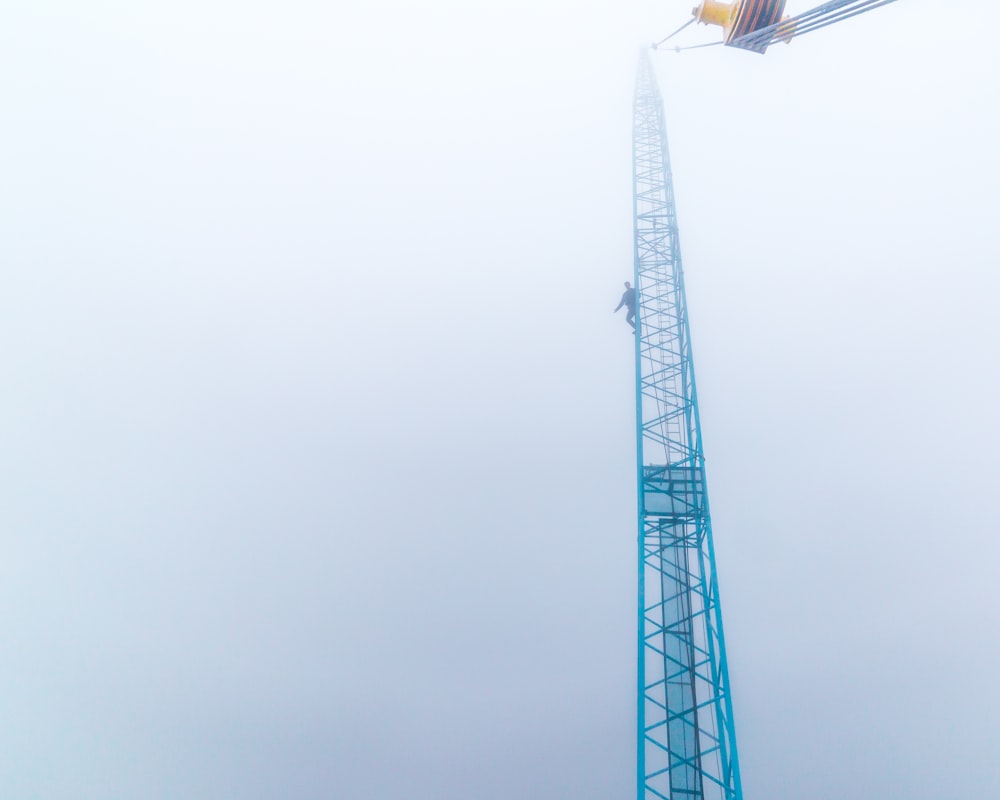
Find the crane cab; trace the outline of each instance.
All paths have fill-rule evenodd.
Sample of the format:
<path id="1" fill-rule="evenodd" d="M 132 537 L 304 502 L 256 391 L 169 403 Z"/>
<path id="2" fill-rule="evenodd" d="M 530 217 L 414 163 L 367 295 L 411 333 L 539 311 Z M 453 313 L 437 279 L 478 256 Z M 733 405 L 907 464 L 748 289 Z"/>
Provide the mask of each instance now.
<path id="1" fill-rule="evenodd" d="M 745 37 L 786 20 L 784 16 L 785 0 L 739 0 L 729 3 L 712 0 L 703 0 L 692 12 L 697 22 L 722 27 L 724 32 L 724 44 L 764 54 L 768 45 L 775 39 L 788 42 L 794 34 L 794 26 L 790 26 L 788 30 L 781 29 L 775 36 L 766 38 L 754 37 L 749 41 L 740 41 Z"/>

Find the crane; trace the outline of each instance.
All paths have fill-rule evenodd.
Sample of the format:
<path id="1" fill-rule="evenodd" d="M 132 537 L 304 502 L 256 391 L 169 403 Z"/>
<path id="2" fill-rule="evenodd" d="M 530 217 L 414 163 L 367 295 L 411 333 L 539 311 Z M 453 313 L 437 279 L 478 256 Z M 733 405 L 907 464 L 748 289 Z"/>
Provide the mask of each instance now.
<path id="1" fill-rule="evenodd" d="M 710 517 L 678 231 L 663 106 L 648 50 L 641 53 L 635 91 L 633 124 L 634 274 L 638 308 L 635 344 L 639 542 L 638 767 L 638 800 L 741 800 L 742 796 Z"/>
<path id="2" fill-rule="evenodd" d="M 634 283 L 636 296 L 635 353 L 638 517 L 638 605 L 637 772 L 638 800 L 739 800 L 743 799 L 711 520 L 676 211 L 662 100 L 647 47 L 641 51 L 633 104 Z M 785 0 L 741 0 L 729 4 L 705 0 L 694 10 L 695 20 L 722 26 L 728 45 L 762 53 L 774 41 L 787 40 L 895 0 L 841 0 L 827 3 L 794 17 L 784 17 Z"/>
<path id="3" fill-rule="evenodd" d="M 655 43 L 653 47 L 659 47 L 695 22 L 723 28 L 723 40 L 712 44 L 721 44 L 761 54 L 765 53 L 769 45 L 775 42 L 791 42 L 793 38 L 829 26 L 890 3 L 896 0 L 831 0 L 793 16 L 785 16 L 786 0 L 738 0 L 729 3 L 716 0 L 703 0 L 693 10 L 691 19 L 667 37 Z M 694 45 L 701 48 L 710 45 Z"/>

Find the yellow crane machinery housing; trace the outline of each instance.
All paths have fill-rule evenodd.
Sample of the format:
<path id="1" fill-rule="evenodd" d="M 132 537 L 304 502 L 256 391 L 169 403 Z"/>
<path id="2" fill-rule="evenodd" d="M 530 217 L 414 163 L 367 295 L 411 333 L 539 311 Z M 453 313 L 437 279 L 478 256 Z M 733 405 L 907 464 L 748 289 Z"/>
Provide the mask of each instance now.
<path id="1" fill-rule="evenodd" d="M 765 53 L 767 45 L 775 41 L 790 42 L 795 32 L 795 22 L 784 15 L 786 0 L 742 0 L 730 3 L 705 0 L 692 11 L 695 22 L 722 27 L 724 32 L 724 44 L 761 53 Z M 742 42 L 743 37 L 770 27 L 780 23 L 787 23 L 778 27 L 773 35 L 762 44 L 758 41 Z"/>

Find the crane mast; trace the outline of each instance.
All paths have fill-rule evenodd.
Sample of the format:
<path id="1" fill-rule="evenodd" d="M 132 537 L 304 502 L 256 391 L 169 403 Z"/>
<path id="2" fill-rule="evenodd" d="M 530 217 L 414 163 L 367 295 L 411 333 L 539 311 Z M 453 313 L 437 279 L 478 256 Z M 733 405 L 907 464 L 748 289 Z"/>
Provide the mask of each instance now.
<path id="1" fill-rule="evenodd" d="M 635 348 L 638 497 L 638 800 L 742 800 L 742 796 L 711 525 L 676 214 L 662 100 L 647 50 L 641 52 L 634 98 L 633 179 L 637 329 Z"/>

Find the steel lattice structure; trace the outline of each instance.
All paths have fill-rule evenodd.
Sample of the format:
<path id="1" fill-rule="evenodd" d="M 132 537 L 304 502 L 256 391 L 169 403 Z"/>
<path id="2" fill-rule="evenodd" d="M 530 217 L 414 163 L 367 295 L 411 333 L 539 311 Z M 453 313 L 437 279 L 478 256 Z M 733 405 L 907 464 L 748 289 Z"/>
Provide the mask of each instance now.
<path id="1" fill-rule="evenodd" d="M 634 101 L 633 168 L 635 234 L 635 285 L 638 295 L 636 366 L 639 559 L 638 676 L 638 800 L 742 800 L 742 796 L 710 518 L 678 232 L 662 101 L 647 51 L 640 58 Z"/>

